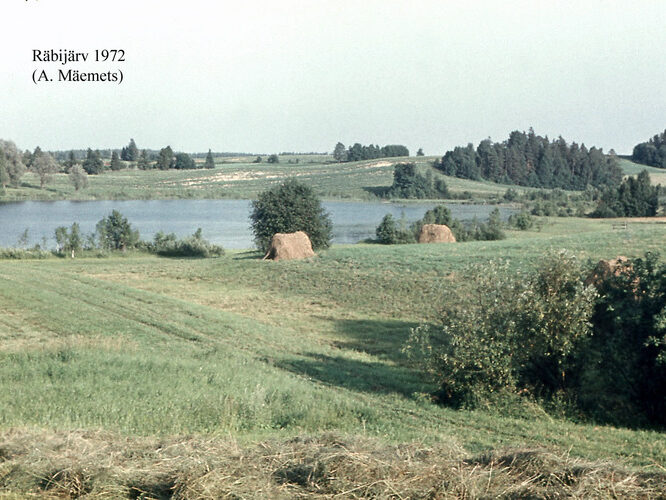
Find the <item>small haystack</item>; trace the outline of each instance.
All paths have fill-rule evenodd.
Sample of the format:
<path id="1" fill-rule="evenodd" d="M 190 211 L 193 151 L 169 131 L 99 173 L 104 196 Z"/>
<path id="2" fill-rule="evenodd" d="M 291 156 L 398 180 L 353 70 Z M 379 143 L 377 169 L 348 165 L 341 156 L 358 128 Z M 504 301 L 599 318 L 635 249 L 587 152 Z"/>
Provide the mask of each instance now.
<path id="1" fill-rule="evenodd" d="M 451 230 L 448 226 L 439 224 L 425 224 L 421 229 L 418 241 L 420 243 L 448 243 L 457 242 Z"/>
<path id="2" fill-rule="evenodd" d="M 315 256 L 310 239 L 306 233 L 302 231 L 298 231 L 294 233 L 276 233 L 272 238 L 270 247 L 263 259 L 271 259 L 276 261 L 280 260 L 301 259 Z"/>
<path id="3" fill-rule="evenodd" d="M 603 282 L 612 276 L 618 276 L 622 273 L 624 269 L 631 269 L 630 258 L 623 256 L 619 256 L 614 259 L 607 260 L 603 259 L 599 261 L 590 275 L 585 279 L 585 285 L 593 285 L 597 287 Z"/>

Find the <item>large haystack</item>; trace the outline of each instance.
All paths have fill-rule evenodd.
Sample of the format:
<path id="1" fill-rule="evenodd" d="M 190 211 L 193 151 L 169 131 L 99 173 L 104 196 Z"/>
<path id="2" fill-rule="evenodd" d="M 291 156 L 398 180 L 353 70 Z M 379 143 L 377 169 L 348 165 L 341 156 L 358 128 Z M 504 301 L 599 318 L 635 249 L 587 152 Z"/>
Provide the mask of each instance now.
<path id="1" fill-rule="evenodd" d="M 607 260 L 603 259 L 599 261 L 590 275 L 586 278 L 585 283 L 587 285 L 593 285 L 597 287 L 602 283 L 612 276 L 619 276 L 625 269 L 630 270 L 631 266 L 630 260 L 624 256 L 619 256 L 616 258 Z"/>
<path id="2" fill-rule="evenodd" d="M 419 236 L 418 243 L 448 243 L 457 242 L 451 230 L 448 226 L 439 224 L 426 224 L 422 226 Z"/>
<path id="3" fill-rule="evenodd" d="M 270 247 L 263 259 L 271 259 L 276 261 L 280 260 L 301 259 L 315 256 L 310 239 L 306 233 L 302 231 L 298 231 L 294 233 L 276 233 L 272 238 Z"/>

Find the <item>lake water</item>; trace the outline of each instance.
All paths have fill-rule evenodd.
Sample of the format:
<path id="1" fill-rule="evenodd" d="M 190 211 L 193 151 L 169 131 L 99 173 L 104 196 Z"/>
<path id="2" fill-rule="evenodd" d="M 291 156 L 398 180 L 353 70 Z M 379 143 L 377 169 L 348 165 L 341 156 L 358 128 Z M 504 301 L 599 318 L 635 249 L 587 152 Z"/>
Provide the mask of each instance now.
<path id="1" fill-rule="evenodd" d="M 57 226 L 70 226 L 75 222 L 79 223 L 84 234 L 93 233 L 97 222 L 115 209 L 121 212 L 140 233 L 142 239 L 151 240 L 157 231 L 172 232 L 180 237 L 191 235 L 198 227 L 202 228 L 204 237 L 210 241 L 230 249 L 253 248 L 253 238 L 249 227 L 250 201 L 246 200 L 133 200 L 129 201 L 68 201 L 40 202 L 36 201 L 0 203 L 0 247 L 16 246 L 23 232 L 28 229 L 28 244 L 42 243 L 45 237 L 49 247 L 55 247 L 54 231 Z M 375 229 L 385 215 L 389 212 L 399 221 L 403 216 L 409 224 L 421 218 L 427 209 L 433 208 L 435 204 L 364 202 L 324 202 L 323 207 L 330 213 L 333 224 L 333 242 L 338 244 L 355 243 L 375 236 Z M 481 221 L 485 221 L 495 206 L 486 205 L 447 204 L 454 218 L 470 220 L 476 217 Z M 500 206 L 502 217 L 507 218 L 514 210 Z"/>

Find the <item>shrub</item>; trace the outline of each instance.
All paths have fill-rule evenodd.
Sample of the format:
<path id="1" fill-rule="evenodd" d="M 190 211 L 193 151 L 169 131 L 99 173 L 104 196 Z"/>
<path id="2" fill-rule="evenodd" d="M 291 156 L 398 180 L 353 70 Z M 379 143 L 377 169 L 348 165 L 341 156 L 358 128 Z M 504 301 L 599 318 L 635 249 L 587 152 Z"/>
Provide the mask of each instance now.
<path id="1" fill-rule="evenodd" d="M 641 421 L 666 426 L 666 264 L 660 264 L 657 253 L 647 253 L 644 258 L 631 261 L 617 272 L 608 276 L 597 284 L 600 296 L 593 315 L 594 335 L 584 356 L 581 360 L 581 404 L 585 410 L 600 419 L 618 424 L 635 425 Z"/>
<path id="2" fill-rule="evenodd" d="M 596 293 L 593 287 L 584 286 L 582 272 L 574 257 L 564 252 L 544 260 L 536 272 L 522 277 L 510 272 L 506 264 L 492 264 L 486 267 L 474 269 L 470 276 L 471 299 L 461 303 L 457 297 L 450 296 L 443 311 L 441 328 L 433 334 L 432 328 L 422 327 L 413 330 L 405 349 L 411 356 L 419 360 L 423 367 L 434 376 L 441 387 L 440 400 L 454 406 L 474 406 L 494 398 L 501 392 L 525 393 L 548 398 L 569 387 L 568 371 L 574 366 L 573 352 L 591 332 L 590 323 Z"/>
<path id="3" fill-rule="evenodd" d="M 277 233 L 289 233 L 303 230 L 309 237 L 314 249 L 327 248 L 330 244 L 332 229 L 332 223 L 329 216 L 322 207 L 320 201 L 311 188 L 293 179 L 288 179 L 281 184 L 259 194 L 258 199 L 252 202 L 251 225 L 255 238 L 255 242 L 259 250 L 266 252 L 269 248 L 272 236 Z"/>
<path id="4" fill-rule="evenodd" d="M 174 233 L 166 234 L 160 231 L 155 235 L 153 243 L 149 247 L 149 251 L 163 256 L 176 257 L 200 257 L 204 258 L 224 255 L 224 249 L 220 246 L 212 244 L 202 237 L 202 230 L 199 228 L 192 236 L 179 240 Z"/>
<path id="5" fill-rule="evenodd" d="M 524 210 L 519 213 L 511 215 L 508 221 L 510 226 L 514 227 L 519 230 L 524 231 L 529 229 L 533 227 L 534 223 L 534 217 Z"/>
<path id="6" fill-rule="evenodd" d="M 76 253 L 82 251 L 83 240 L 80 231 L 79 223 L 73 223 L 69 231 L 63 226 L 55 228 L 55 237 L 59 252 L 65 254 L 70 254 L 73 259 Z"/>
<path id="7" fill-rule="evenodd" d="M 416 242 L 412 232 L 407 230 L 403 227 L 399 228 L 395 220 L 391 214 L 387 214 L 382 220 L 380 224 L 376 229 L 377 242 L 384 244 L 388 244 L 411 243 Z"/>
<path id="8" fill-rule="evenodd" d="M 100 248 L 108 250 L 124 250 L 136 247 L 139 242 L 139 231 L 133 229 L 127 219 L 117 210 L 113 210 L 110 215 L 100 220 L 96 225 Z"/>

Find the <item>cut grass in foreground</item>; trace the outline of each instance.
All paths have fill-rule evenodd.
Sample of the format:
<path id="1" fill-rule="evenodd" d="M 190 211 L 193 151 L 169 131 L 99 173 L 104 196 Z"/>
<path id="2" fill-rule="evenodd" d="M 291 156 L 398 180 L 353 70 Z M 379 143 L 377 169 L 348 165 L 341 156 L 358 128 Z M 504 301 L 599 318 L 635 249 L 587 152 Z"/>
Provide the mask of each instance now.
<path id="1" fill-rule="evenodd" d="M 390 445 L 375 439 L 330 434 L 281 441 L 271 440 L 248 446 L 229 440 L 192 438 L 186 439 L 147 439 L 131 440 L 108 433 L 82 432 L 52 434 L 31 431 L 0 435 L 0 481 L 8 491 L 32 491 L 55 497 L 118 498 L 183 498 L 194 499 L 245 498 L 551 498 L 659 498 L 666 485 L 666 472 L 661 470 L 633 472 L 606 463 L 589 462 L 544 450 L 511 450 L 468 456 L 453 443 L 441 443 L 430 446 L 417 443 Z"/>
<path id="2" fill-rule="evenodd" d="M 666 239 L 666 224 L 630 223 L 628 231 L 614 231 L 609 222 L 578 219 L 550 219 L 540 232 L 520 233 L 521 239 L 448 245 L 358 246 L 335 247 L 315 259 L 301 262 L 261 262 L 255 253 L 232 253 L 216 260 L 167 259 L 141 255 L 101 259 L 0 261 L 0 427 L 5 430 L 0 447 L 0 485 L 9 488 L 25 474 L 46 479 L 40 488 L 59 494 L 59 483 L 94 484 L 90 492 L 104 492 L 110 483 L 125 495 L 134 486 L 155 495 L 149 484 L 135 484 L 120 473 L 137 467 L 148 475 L 167 478 L 171 489 L 194 496 L 200 486 L 222 493 L 230 485 L 224 480 L 214 487 L 205 481 L 227 473 L 241 489 L 263 488 L 261 495 L 340 494 L 347 488 L 365 485 L 356 492 L 388 496 L 390 487 L 410 496 L 408 484 L 398 484 L 400 477 L 417 477 L 441 461 L 458 479 L 435 472 L 435 479 L 481 494 L 496 495 L 493 475 L 506 471 L 506 488 L 549 487 L 568 476 L 562 491 L 582 496 L 624 485 L 647 495 L 665 488 L 659 465 L 666 463 L 666 438 L 663 433 L 579 424 L 549 416 L 533 404 L 522 408 L 457 411 L 432 405 L 424 395 L 434 388 L 399 351 L 411 328 L 423 320 L 436 321 L 442 287 L 464 290 L 463 272 L 470 263 L 484 263 L 497 258 L 510 259 L 517 269 L 531 269 L 546 252 L 566 247 L 583 259 L 642 255 L 645 250 L 659 249 Z M 522 475 L 523 462 L 499 459 L 482 461 L 482 454 L 517 448 L 548 450 L 533 456 L 543 471 Z M 109 451 L 110 462 L 91 468 L 87 451 L 98 448 Z M 369 476 L 339 475 L 351 464 L 370 466 Z M 27 451 L 37 442 L 68 442 L 72 445 L 41 447 L 39 452 Z M 321 432 L 335 432 L 345 450 L 340 451 Z M 580 461 L 612 461 L 614 465 L 579 466 Z M 287 441 L 298 435 L 315 435 L 309 442 Z M 422 459 L 425 469 L 415 473 L 407 470 Z M 306 479 L 321 464 L 328 473 Z M 240 463 L 225 462 L 233 447 Z M 193 458 L 188 447 L 210 450 Z M 385 469 L 373 462 L 378 455 L 388 464 Z M 397 449 L 393 443 L 420 442 Z"/>

